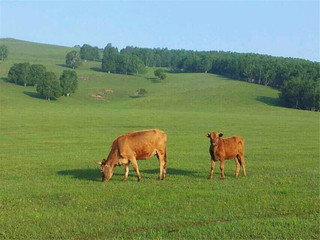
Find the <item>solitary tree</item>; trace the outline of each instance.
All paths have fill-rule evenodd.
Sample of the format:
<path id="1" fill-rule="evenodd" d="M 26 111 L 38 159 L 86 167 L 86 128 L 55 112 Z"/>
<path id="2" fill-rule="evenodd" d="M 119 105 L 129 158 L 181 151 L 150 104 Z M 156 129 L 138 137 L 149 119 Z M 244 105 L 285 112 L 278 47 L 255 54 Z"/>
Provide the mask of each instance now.
<path id="1" fill-rule="evenodd" d="M 80 66 L 81 65 L 81 61 L 79 52 L 74 50 L 72 51 L 68 53 L 67 52 L 66 59 L 66 65 L 67 65 L 72 68 L 74 69 Z"/>
<path id="2" fill-rule="evenodd" d="M 30 70 L 29 83 L 33 85 L 37 84 L 44 76 L 46 71 L 46 67 L 41 64 L 33 64 L 32 66 L 31 64 Z"/>
<path id="3" fill-rule="evenodd" d="M 53 72 L 45 72 L 44 77 L 38 82 L 37 87 L 37 92 L 42 96 L 49 100 L 52 98 L 57 98 L 61 96 L 61 90 L 60 83 L 56 76 Z"/>
<path id="4" fill-rule="evenodd" d="M 77 75 L 75 71 L 68 70 L 64 70 L 61 76 L 60 77 L 60 84 L 62 92 L 62 95 L 67 96 L 71 95 L 69 94 L 75 92 L 78 86 L 78 82 Z"/>
<path id="5" fill-rule="evenodd" d="M 7 59 L 7 57 L 9 53 L 9 51 L 6 45 L 0 45 L 0 57 L 3 62 L 6 57 Z"/>
<path id="6" fill-rule="evenodd" d="M 14 83 L 26 86 L 27 84 L 31 84 L 30 81 L 30 64 L 28 63 L 17 63 L 19 64 L 14 64 L 10 69 L 8 73 L 8 79 Z"/>
<path id="7" fill-rule="evenodd" d="M 154 71 L 154 75 L 158 77 L 159 79 L 164 80 L 166 77 L 166 75 L 163 69 L 157 69 Z"/>

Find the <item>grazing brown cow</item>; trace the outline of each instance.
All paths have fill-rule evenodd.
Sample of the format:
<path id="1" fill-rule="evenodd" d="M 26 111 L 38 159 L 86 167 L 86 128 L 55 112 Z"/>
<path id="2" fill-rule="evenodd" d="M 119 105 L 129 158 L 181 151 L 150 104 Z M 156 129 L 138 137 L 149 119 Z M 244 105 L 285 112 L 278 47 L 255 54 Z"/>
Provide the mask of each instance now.
<path id="1" fill-rule="evenodd" d="M 243 176 L 246 176 L 245 166 L 244 151 L 244 139 L 239 136 L 234 136 L 226 138 L 222 138 L 223 134 L 216 132 L 211 132 L 206 135 L 210 140 L 210 145 L 209 150 L 211 157 L 211 169 L 209 178 L 212 179 L 213 177 L 214 166 L 216 161 L 220 161 L 221 179 L 225 179 L 224 170 L 224 160 L 234 158 L 236 165 L 236 171 L 235 176 L 238 177 L 240 168 L 242 165 Z"/>
<path id="2" fill-rule="evenodd" d="M 120 136 L 113 141 L 110 152 L 107 159 L 103 159 L 103 161 L 98 163 L 101 167 L 102 177 L 102 181 L 108 181 L 112 177 L 115 166 L 124 165 L 125 169 L 124 181 L 126 181 L 128 177 L 129 169 L 129 163 L 131 163 L 136 172 L 136 176 L 140 182 L 141 178 L 136 160 L 148 159 L 156 155 L 159 161 L 160 165 L 160 172 L 159 179 L 161 180 L 165 179 L 166 175 L 167 156 L 166 147 L 167 137 L 166 133 L 160 130 L 156 129 L 151 130 L 133 131 Z"/>

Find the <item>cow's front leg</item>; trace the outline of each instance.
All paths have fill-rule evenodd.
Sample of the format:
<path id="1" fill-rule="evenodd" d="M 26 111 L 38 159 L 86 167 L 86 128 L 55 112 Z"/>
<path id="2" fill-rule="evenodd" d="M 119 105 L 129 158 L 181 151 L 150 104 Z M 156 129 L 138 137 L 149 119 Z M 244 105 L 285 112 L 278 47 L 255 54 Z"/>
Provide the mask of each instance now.
<path id="1" fill-rule="evenodd" d="M 221 179 L 225 179 L 224 170 L 224 159 L 221 159 L 220 162 L 220 167 L 221 175 Z"/>
<path id="2" fill-rule="evenodd" d="M 213 178 L 213 174 L 215 165 L 215 162 L 212 158 L 211 163 L 211 169 L 209 177 L 209 179 L 212 179 Z"/>
<path id="3" fill-rule="evenodd" d="M 136 159 L 134 158 L 130 159 L 131 161 L 131 163 L 136 172 L 136 176 L 137 176 L 139 182 L 141 180 L 141 176 L 139 170 Z"/>
<path id="4" fill-rule="evenodd" d="M 125 167 L 125 174 L 123 180 L 124 181 L 126 181 L 128 177 L 129 169 L 129 164 L 124 165 Z"/>

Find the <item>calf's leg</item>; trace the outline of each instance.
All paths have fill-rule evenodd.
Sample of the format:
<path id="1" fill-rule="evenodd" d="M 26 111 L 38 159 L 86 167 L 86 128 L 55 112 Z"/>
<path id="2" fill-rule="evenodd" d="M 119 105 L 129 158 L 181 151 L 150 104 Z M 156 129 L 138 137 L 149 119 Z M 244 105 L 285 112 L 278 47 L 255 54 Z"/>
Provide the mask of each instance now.
<path id="1" fill-rule="evenodd" d="M 237 178 L 239 174 L 240 168 L 240 164 L 237 157 L 234 158 L 236 165 L 236 170 L 235 177 Z"/>
<path id="2" fill-rule="evenodd" d="M 212 158 L 211 160 L 211 168 L 210 172 L 209 179 L 212 179 L 213 178 L 213 174 L 215 165 L 215 162 Z"/>
<path id="3" fill-rule="evenodd" d="M 243 176 L 246 176 L 245 163 L 244 155 L 240 155 L 241 160 L 242 170 Z"/>
<path id="4" fill-rule="evenodd" d="M 221 175 L 221 179 L 225 179 L 224 170 L 224 159 L 220 159 L 220 167 Z"/>

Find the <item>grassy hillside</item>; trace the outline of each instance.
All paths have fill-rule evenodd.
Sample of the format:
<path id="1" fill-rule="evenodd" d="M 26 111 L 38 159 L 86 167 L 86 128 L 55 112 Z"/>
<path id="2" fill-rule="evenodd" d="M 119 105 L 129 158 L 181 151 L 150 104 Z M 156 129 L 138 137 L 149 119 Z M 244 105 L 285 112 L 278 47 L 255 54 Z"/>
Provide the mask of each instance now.
<path id="1" fill-rule="evenodd" d="M 71 97 L 62 97 L 56 101 L 46 101 L 38 97 L 34 88 L 14 85 L 6 80 L 9 68 L 17 62 L 41 63 L 59 76 L 65 68 L 64 57 L 71 48 L 32 43 L 9 39 L 1 39 L 0 44 L 8 45 L 10 56 L 4 63 L 0 63 L 0 114 L 0 238 L 9 239 L 128 239 L 226 238 L 255 239 L 260 238 L 319 239 L 319 113 L 283 108 L 277 102 L 278 92 L 268 87 L 236 81 L 210 74 L 168 74 L 167 79 L 160 83 L 155 80 L 151 68 L 146 75 L 130 76 L 99 72 L 100 62 L 85 62 L 77 71 L 80 80 L 78 92 Z M 102 184 L 99 170 L 93 163 L 107 156 L 110 144 L 118 136 L 130 130 L 158 128 L 168 132 L 168 172 L 166 181 L 157 181 L 159 167 L 156 158 L 138 162 L 142 178 L 141 183 L 136 181 L 134 170 L 130 165 L 129 181 L 122 182 L 124 169 L 118 166 L 110 182 Z M 219 164 L 217 164 L 213 181 L 207 179 L 210 170 L 209 143 L 205 133 L 219 129 L 225 136 L 240 135 L 245 138 L 247 177 L 234 178 L 235 166 L 233 160 L 227 161 L 225 168 L 226 180 L 220 180 Z M 138 88 L 145 88 L 148 92 L 147 97 L 137 98 L 131 97 Z M 113 90 L 114 93 L 104 94 L 104 90 Z M 102 99 L 97 99 L 97 94 L 101 94 Z"/>

